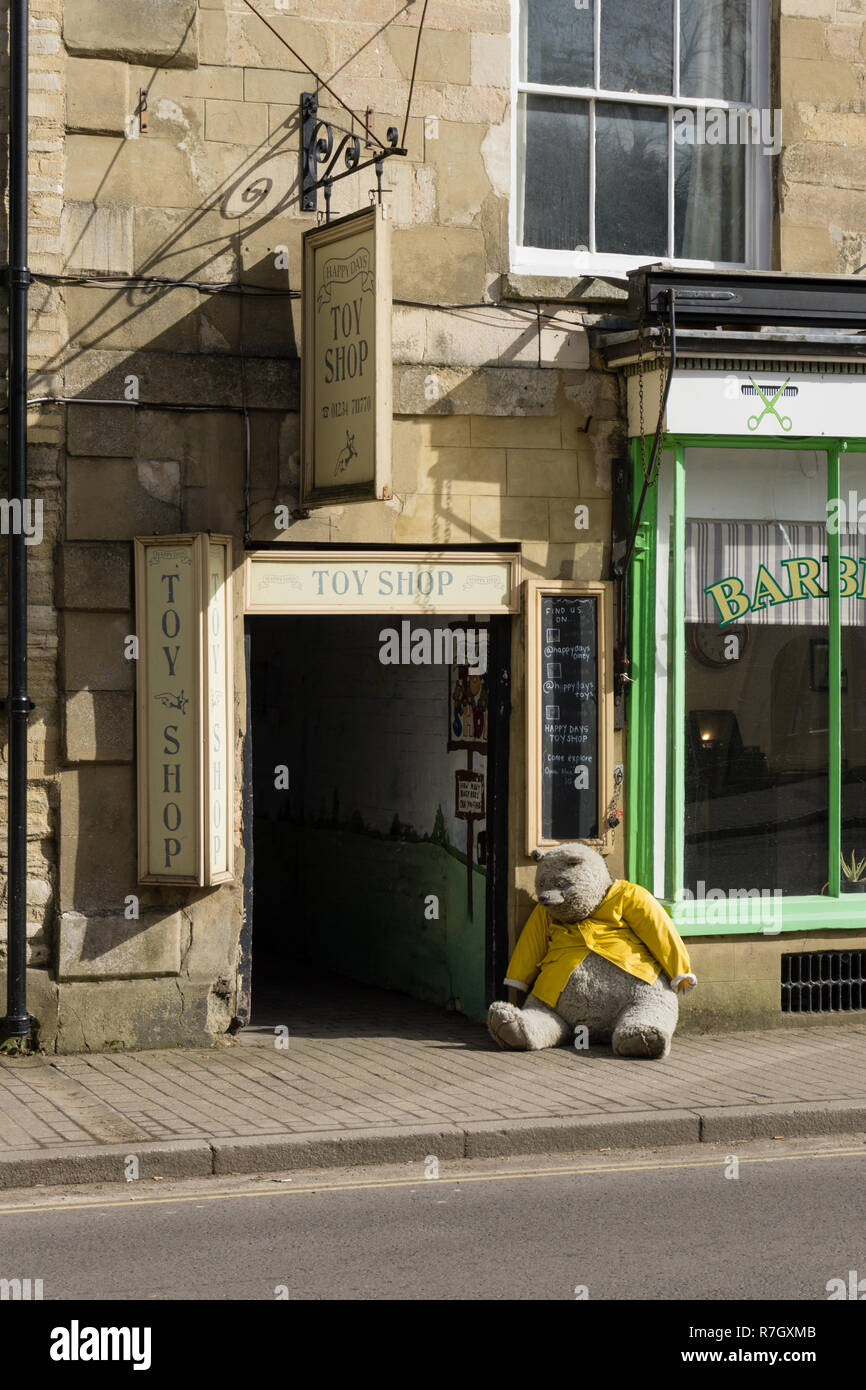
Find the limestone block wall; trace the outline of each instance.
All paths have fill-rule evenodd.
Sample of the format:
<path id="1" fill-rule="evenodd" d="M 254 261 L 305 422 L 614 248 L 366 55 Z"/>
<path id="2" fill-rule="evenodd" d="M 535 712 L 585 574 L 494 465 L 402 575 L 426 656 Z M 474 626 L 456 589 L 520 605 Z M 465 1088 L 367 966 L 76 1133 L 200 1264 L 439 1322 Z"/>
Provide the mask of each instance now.
<path id="1" fill-rule="evenodd" d="M 782 109 L 783 139 L 778 196 L 781 270 L 851 274 L 866 262 L 866 230 L 863 213 L 866 196 L 866 7 L 863 0 L 781 0 L 778 104 Z"/>
<path id="2" fill-rule="evenodd" d="M 61 527 L 63 414 L 61 408 L 34 408 L 29 414 L 29 498 L 41 508 L 41 540 L 28 546 L 29 693 L 36 706 L 29 725 L 28 750 L 27 959 L 50 1031 L 56 995 L 43 972 L 53 958 L 56 942 L 57 873 L 56 830 L 59 755 L 58 628 L 53 596 L 53 553 Z M 62 297 L 53 285 L 37 277 L 60 270 L 61 260 L 58 237 L 62 205 L 64 154 L 64 80 L 66 56 L 61 38 L 62 0 L 32 0 L 30 11 L 30 178 L 29 235 L 30 266 L 37 278 L 31 289 L 31 362 L 34 381 L 39 378 L 44 363 L 60 350 L 65 337 Z M 7 857 L 7 724 L 0 720 L 0 985 L 5 1000 Z M 8 0 L 0 2 L 0 123 L 5 144 L 9 127 L 8 96 Z M 7 573 L 5 562 L 0 568 L 0 609 L 5 617 L 0 629 L 0 686 L 5 696 L 7 679 Z M 6 414 L 0 415 L 0 493 L 7 498 L 6 454 Z M 8 207 L 4 177 L 4 196 L 0 209 L 0 239 L 7 246 Z M 7 332 L 3 316 L 1 352 L 6 354 Z"/>
<path id="3" fill-rule="evenodd" d="M 404 120 L 422 4 L 375 0 L 254 0 L 267 25 L 241 0 L 31 0 L 31 136 L 32 394 L 75 402 L 33 407 L 30 476 L 44 503 L 45 539 L 30 549 L 32 756 L 28 923 L 45 1039 L 67 1049 L 117 1042 L 204 1041 L 232 1018 L 241 920 L 241 759 L 245 727 L 240 579 L 245 531 L 253 541 L 521 544 L 526 575 L 596 579 L 607 574 L 612 463 L 625 444 L 618 384 L 590 354 L 588 327 L 622 308 L 623 288 L 599 282 L 514 276 L 509 271 L 510 0 L 439 0 L 429 7 L 405 138 L 408 155 L 385 162 L 384 186 L 394 229 L 394 492 L 388 503 L 298 511 L 301 236 L 317 219 L 299 210 L 298 110 L 301 93 L 318 87 L 321 116 L 350 126 L 338 95 L 380 133 Z M 122 656 L 122 638 L 134 629 L 130 570 L 134 535 L 204 529 L 233 534 L 236 570 L 236 883 L 196 893 L 138 887 L 135 875 L 134 669 Z M 785 123 L 774 214 L 781 268 L 842 271 L 866 262 L 862 210 L 864 175 L 864 0 L 782 0 L 774 19 L 774 80 Z M 515 679 L 512 752 L 513 930 L 525 918 L 533 871 L 523 852 L 522 680 Z M 371 170 L 334 184 L 332 212 L 339 216 L 366 205 L 376 181 Z M 128 894 L 140 896 L 140 918 L 123 915 Z M 516 621 L 513 666 L 522 670 L 521 626 Z M 575 530 L 576 504 L 589 507 L 589 527 Z M 278 528 L 277 507 L 291 512 L 289 529 Z"/>
<path id="4" fill-rule="evenodd" d="M 686 1033 L 773 1027 L 836 1026 L 844 1015 L 837 1011 L 810 1015 L 781 1012 L 781 955 L 809 952 L 861 951 L 866 947 L 866 937 L 858 932 L 845 930 L 833 932 L 786 933 L 775 937 L 745 935 L 690 939 L 688 945 L 692 966 L 699 978 L 699 988 L 685 995 L 680 1006 L 680 1029 Z M 859 1012 L 852 1012 L 852 1021 L 863 1017 Z"/>
<path id="5" fill-rule="evenodd" d="M 316 87 L 305 61 L 380 133 L 404 118 L 419 14 L 371 1 L 328 6 L 297 0 L 265 15 L 294 53 L 238 0 L 153 0 L 146 9 L 67 0 L 54 30 L 61 73 L 53 111 L 62 141 L 45 267 L 66 277 L 43 292 L 56 311 L 57 336 L 33 355 L 37 390 L 76 402 L 40 413 L 36 426 L 62 445 L 62 527 L 45 611 L 61 636 L 60 700 L 49 726 L 59 764 L 52 769 L 58 866 L 50 916 L 55 934 L 41 959 L 58 983 L 57 1047 L 202 1039 L 225 1028 L 232 1017 L 241 916 L 240 764 L 245 715 L 242 681 L 236 695 L 236 884 L 200 894 L 136 884 L 135 860 L 134 668 L 123 656 L 123 639 L 132 631 L 131 540 L 137 534 L 213 529 L 234 534 L 238 581 L 245 528 L 253 540 L 523 543 L 526 573 L 597 578 L 607 560 L 611 454 L 621 441 L 615 382 L 592 368 L 580 306 L 499 302 L 508 267 L 509 4 L 439 4 L 431 15 L 419 57 L 413 109 L 406 127 L 407 158 L 386 164 L 385 187 L 394 225 L 394 496 L 389 503 L 297 513 L 300 237 L 317 219 L 299 211 L 297 114 L 301 92 Z M 364 174 L 335 185 L 332 212 L 338 215 L 366 205 L 374 179 Z M 335 121 L 343 114 L 333 94 L 321 89 L 320 114 Z M 249 513 L 244 512 L 244 411 L 249 429 Z M 590 527 L 578 537 L 573 516 L 578 499 L 590 505 Z M 236 584 L 236 667 L 242 673 L 240 583 Z M 295 512 L 288 531 L 276 529 L 275 508 Z M 138 897 L 138 918 L 124 911 L 130 894 Z"/>

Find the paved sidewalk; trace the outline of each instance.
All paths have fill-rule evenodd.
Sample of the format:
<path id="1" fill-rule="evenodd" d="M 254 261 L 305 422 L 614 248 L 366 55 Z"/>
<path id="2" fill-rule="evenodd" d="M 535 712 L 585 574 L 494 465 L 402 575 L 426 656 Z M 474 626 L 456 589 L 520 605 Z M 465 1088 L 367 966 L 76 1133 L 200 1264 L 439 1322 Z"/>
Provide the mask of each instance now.
<path id="1" fill-rule="evenodd" d="M 191 1176 L 398 1161 L 555 1152 L 866 1132 L 866 1020 L 742 1034 L 680 1035 L 663 1063 L 617 1060 L 605 1046 L 578 1053 L 567 1047 L 534 1054 L 506 1053 L 495 1048 L 483 1028 L 460 1017 L 386 992 L 349 985 L 330 1009 L 293 1010 L 287 1049 L 278 1048 L 270 1023 L 210 1049 L 167 1050 L 38 1057 L 0 1060 L 0 1187 L 52 1182 L 123 1180 L 129 1155 L 137 1157 L 140 1176 Z"/>

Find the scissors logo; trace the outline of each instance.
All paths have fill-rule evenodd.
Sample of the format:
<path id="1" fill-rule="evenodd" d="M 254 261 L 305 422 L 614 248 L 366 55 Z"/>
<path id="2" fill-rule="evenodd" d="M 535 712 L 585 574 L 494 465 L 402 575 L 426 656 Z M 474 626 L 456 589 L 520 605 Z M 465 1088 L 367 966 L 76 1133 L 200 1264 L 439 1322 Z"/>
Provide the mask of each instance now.
<path id="1" fill-rule="evenodd" d="M 784 431 L 790 431 L 792 424 L 791 417 L 780 415 L 776 409 L 776 403 L 782 395 L 796 395 L 798 388 L 789 386 L 790 376 L 775 392 L 771 399 L 764 392 L 750 377 L 751 387 L 745 386 L 741 388 L 743 394 L 751 395 L 757 394 L 764 403 L 764 408 L 760 414 L 753 415 L 748 418 L 748 428 L 752 431 L 756 430 L 765 416 L 769 414 L 774 415 Z M 767 392 L 773 391 L 774 387 L 768 386 Z"/>

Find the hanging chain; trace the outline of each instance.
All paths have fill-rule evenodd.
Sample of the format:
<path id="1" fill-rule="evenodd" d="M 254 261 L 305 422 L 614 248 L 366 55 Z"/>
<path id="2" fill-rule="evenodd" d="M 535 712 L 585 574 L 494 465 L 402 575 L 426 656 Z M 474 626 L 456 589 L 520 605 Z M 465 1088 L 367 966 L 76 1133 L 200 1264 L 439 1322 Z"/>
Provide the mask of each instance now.
<path id="1" fill-rule="evenodd" d="M 638 311 L 638 370 L 639 392 L 639 431 L 643 474 L 646 480 L 647 474 L 646 445 L 644 419 L 644 377 L 643 354 L 644 330 L 644 311 L 643 296 L 641 294 Z"/>
<path id="2" fill-rule="evenodd" d="M 614 769 L 614 793 L 608 805 L 606 817 L 606 825 L 611 830 L 617 829 L 623 818 L 623 810 L 617 806 L 621 796 L 623 781 L 623 768 L 621 764 L 617 764 Z"/>
<path id="3" fill-rule="evenodd" d="M 662 318 L 659 327 L 659 398 L 660 402 L 664 401 L 667 384 L 667 378 L 671 370 L 671 364 L 670 351 L 672 346 L 669 342 L 669 325 L 666 318 Z M 660 446 L 657 453 L 655 467 L 651 483 L 655 482 L 661 463 L 661 449 Z"/>
<path id="4" fill-rule="evenodd" d="M 637 341 L 639 392 L 639 423 L 642 469 L 645 481 L 649 486 L 653 485 L 658 475 L 661 459 L 661 449 L 658 453 L 652 475 L 648 471 L 646 449 L 646 440 L 644 418 L 644 340 L 645 326 L 643 297 L 641 296 L 638 308 L 638 337 Z M 665 354 L 668 347 L 669 327 L 666 319 L 662 319 L 659 326 L 659 399 L 663 400 L 666 383 L 666 373 L 670 371 L 670 359 L 665 368 Z"/>

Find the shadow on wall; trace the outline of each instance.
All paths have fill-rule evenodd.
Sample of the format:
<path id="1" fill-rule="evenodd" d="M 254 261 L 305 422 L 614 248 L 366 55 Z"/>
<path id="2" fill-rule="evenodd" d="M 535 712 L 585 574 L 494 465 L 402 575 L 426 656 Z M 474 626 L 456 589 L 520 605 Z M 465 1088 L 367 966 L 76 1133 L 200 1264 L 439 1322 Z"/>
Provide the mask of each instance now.
<path id="1" fill-rule="evenodd" d="M 69 344 L 34 375 L 29 392 L 112 404 L 66 406 L 66 504 L 56 589 L 63 631 L 61 750 L 67 766 L 68 807 L 61 826 L 62 858 L 68 855 L 60 910 L 88 920 L 66 925 L 64 936 L 84 934 L 75 951 L 83 965 L 138 937 L 141 973 L 172 973 L 171 951 L 149 948 L 148 937 L 171 940 L 170 919 L 213 896 L 213 891 L 137 884 L 134 757 L 134 664 L 124 659 L 124 637 L 135 630 L 131 581 L 133 536 L 207 530 L 243 534 L 246 442 L 261 468 L 250 495 L 253 506 L 271 512 L 297 452 L 298 374 L 294 277 L 298 246 L 289 258 L 267 235 L 273 219 L 298 199 L 297 153 L 287 151 L 297 131 L 294 117 L 194 210 L 138 209 L 143 251 L 135 256 L 134 275 L 189 282 L 184 287 L 71 284 L 63 287 L 69 322 Z M 100 215 L 99 191 L 79 223 L 73 246 L 82 280 L 104 268 L 85 259 Z M 139 897 L 141 918 L 124 919 L 124 903 L 131 892 Z M 121 138 L 101 191 L 128 144 Z M 187 946 L 189 923 L 180 922 L 181 948 Z M 196 280 L 214 286 L 203 294 L 191 286 Z M 149 400 L 169 409 L 148 409 Z"/>
<path id="2" fill-rule="evenodd" d="M 212 165 L 213 189 L 192 209 L 119 203 L 116 190 L 146 163 L 144 140 L 153 139 L 153 151 L 177 147 L 177 131 L 154 109 L 149 137 L 99 137 L 113 148 L 87 202 L 68 203 L 69 272 L 82 280 L 57 288 L 44 278 L 33 287 L 33 311 L 51 313 L 62 295 L 69 324 L 69 343 L 33 375 L 30 395 L 66 397 L 67 440 L 63 567 L 78 553 L 79 570 L 113 563 L 121 577 L 89 588 L 58 585 L 63 621 L 74 633 L 80 663 L 64 666 L 61 686 L 67 698 L 61 756 L 76 775 L 77 799 L 61 830 L 83 820 L 62 853 L 74 856 L 70 910 L 95 914 L 123 901 L 135 879 L 133 670 L 117 653 L 117 634 L 135 630 L 129 584 L 132 537 L 212 529 L 240 536 L 248 519 L 251 533 L 264 539 L 340 539 L 340 526 L 324 518 L 278 534 L 272 524 L 277 504 L 298 505 L 300 237 L 313 220 L 295 216 L 299 197 L 297 113 L 223 175 Z M 509 488 L 504 455 L 491 493 L 482 448 L 467 450 L 457 491 L 454 455 L 433 462 L 429 538 L 433 544 L 526 540 L 525 573 L 555 572 L 569 578 L 575 571 L 570 482 L 554 517 L 543 500 L 544 519 L 530 514 L 538 499 Z M 539 327 L 534 307 L 519 338 L 497 362 L 502 386 L 472 399 L 470 408 L 505 425 L 517 411 L 536 433 L 527 445 L 555 447 L 557 465 L 573 471 L 574 497 L 580 493 L 576 447 L 569 437 L 554 437 L 559 372 L 518 365 Z M 466 419 L 467 395 L 445 372 L 440 392 L 423 413 Z M 141 905 L 166 914 L 208 895 L 141 887 Z M 532 478 L 530 492 L 544 484 L 531 459 L 514 458 L 507 468 Z M 174 283 L 119 287 L 105 277 L 129 273 Z M 467 493 L 478 458 L 480 485 L 468 529 Z M 351 518 L 363 530 L 372 511 L 385 515 L 379 503 Z M 99 957 L 98 937 L 82 945 L 82 959 Z M 584 391 L 586 372 L 563 384 Z M 119 250 L 129 259 L 122 271 L 111 258 Z M 146 89 L 149 94 L 162 67 L 153 67 Z M 577 427 L 591 433 L 590 409 Z"/>

